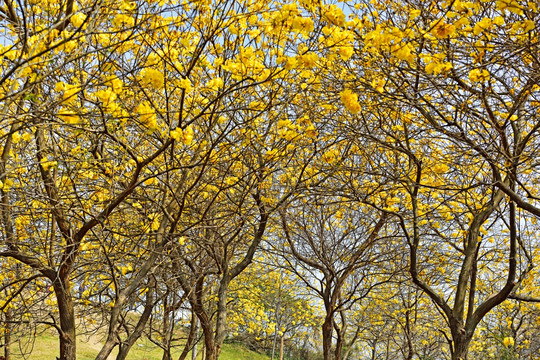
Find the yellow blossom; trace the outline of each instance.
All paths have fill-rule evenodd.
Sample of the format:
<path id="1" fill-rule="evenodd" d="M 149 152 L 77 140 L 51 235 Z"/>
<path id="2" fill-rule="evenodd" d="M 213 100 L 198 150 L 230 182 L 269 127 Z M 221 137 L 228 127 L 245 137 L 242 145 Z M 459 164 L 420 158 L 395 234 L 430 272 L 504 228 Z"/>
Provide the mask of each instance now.
<path id="1" fill-rule="evenodd" d="M 433 28 L 431 32 L 435 37 L 440 39 L 445 38 L 451 36 L 455 33 L 456 28 L 454 25 L 446 23 L 442 21 L 439 21 Z"/>
<path id="2" fill-rule="evenodd" d="M 64 111 L 60 113 L 59 112 L 58 117 L 61 119 L 66 123 L 69 124 L 78 124 L 80 121 L 80 117 L 77 115 L 72 111 Z"/>
<path id="3" fill-rule="evenodd" d="M 489 30 L 492 24 L 492 22 L 491 18 L 485 17 L 474 26 L 474 30 L 473 31 L 475 35 L 478 35 L 486 30 Z"/>
<path id="4" fill-rule="evenodd" d="M 143 102 L 137 106 L 136 111 L 139 115 L 141 124 L 150 130 L 151 132 L 157 129 L 157 117 L 154 110 L 148 102 Z"/>
<path id="5" fill-rule="evenodd" d="M 79 12 L 71 17 L 71 22 L 74 26 L 78 28 L 82 26 L 86 19 L 86 15 L 82 13 Z"/>
<path id="6" fill-rule="evenodd" d="M 187 126 L 183 131 L 182 137 L 182 141 L 185 145 L 189 145 L 192 143 L 194 134 L 193 130 L 191 126 Z"/>
<path id="7" fill-rule="evenodd" d="M 189 93 L 192 89 L 192 84 L 190 80 L 188 79 L 181 79 L 179 83 L 179 87 L 185 89 L 186 93 Z"/>
<path id="8" fill-rule="evenodd" d="M 162 73 L 158 70 L 150 68 L 148 68 L 142 71 L 142 80 L 144 84 L 145 85 L 149 85 L 156 89 L 159 88 L 163 87 L 164 82 L 164 78 Z"/>
<path id="9" fill-rule="evenodd" d="M 211 80 L 206 83 L 206 87 L 209 89 L 217 91 L 218 90 L 222 87 L 223 87 L 223 80 L 219 77 L 218 77 Z"/>
<path id="10" fill-rule="evenodd" d="M 351 46 L 341 46 L 337 48 L 337 52 L 343 60 L 347 60 L 352 57 L 352 56 L 354 52 L 354 48 Z"/>
<path id="11" fill-rule="evenodd" d="M 514 339 L 511 337 L 505 337 L 503 340 L 504 346 L 508 348 L 514 346 Z"/>
<path id="12" fill-rule="evenodd" d="M 358 95 L 354 93 L 349 89 L 345 89 L 340 93 L 341 99 L 347 109 L 352 113 L 358 113 L 361 109 L 361 107 L 358 101 Z"/>
<path id="13" fill-rule="evenodd" d="M 487 70 L 483 69 L 474 69 L 470 71 L 468 76 L 470 81 L 473 82 L 483 82 L 489 79 L 489 73 Z"/>

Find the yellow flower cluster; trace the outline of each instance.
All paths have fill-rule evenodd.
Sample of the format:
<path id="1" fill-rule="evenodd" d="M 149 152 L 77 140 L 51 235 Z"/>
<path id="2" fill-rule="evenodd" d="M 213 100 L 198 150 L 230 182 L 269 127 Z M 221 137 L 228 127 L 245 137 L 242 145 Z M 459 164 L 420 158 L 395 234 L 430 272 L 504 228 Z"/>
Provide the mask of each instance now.
<path id="1" fill-rule="evenodd" d="M 489 78 L 489 73 L 487 70 L 483 69 L 474 69 L 470 71 L 468 76 L 470 81 L 473 82 L 483 82 L 488 80 Z"/>
<path id="2" fill-rule="evenodd" d="M 80 12 L 75 14 L 71 17 L 71 22 L 74 26 L 78 28 L 82 26 L 86 19 L 86 15 Z"/>
<path id="3" fill-rule="evenodd" d="M 112 24 L 116 27 L 120 28 L 124 26 L 126 27 L 130 27 L 134 25 L 135 21 L 133 17 L 125 14 L 119 14 L 115 16 L 116 17 L 112 20 Z"/>
<path id="4" fill-rule="evenodd" d="M 323 10 L 323 19 L 327 21 L 336 26 L 340 26 L 341 27 L 345 26 L 345 24 L 346 20 L 345 15 L 341 9 L 337 6 L 337 5 L 333 4 L 331 5 L 327 5 Z"/>
<path id="5" fill-rule="evenodd" d="M 358 95 L 354 93 L 349 89 L 345 89 L 340 93 L 341 99 L 345 106 L 350 112 L 354 114 L 359 112 L 360 110 L 361 112 L 361 107 L 358 101 Z"/>
<path id="6" fill-rule="evenodd" d="M 67 84 L 63 82 L 59 82 L 55 84 L 55 89 L 57 92 L 61 92 L 63 93 L 62 98 L 63 102 L 68 103 L 75 101 L 77 97 L 76 96 L 80 90 L 80 89 L 77 85 L 73 85 Z"/>
<path id="7" fill-rule="evenodd" d="M 171 131 L 170 136 L 172 138 L 176 140 L 181 142 L 186 145 L 190 145 L 192 143 L 194 134 L 193 130 L 191 126 L 189 126 L 184 129 L 179 128 L 179 127 Z"/>
<path id="8" fill-rule="evenodd" d="M 496 8 L 499 10 L 507 10 L 514 13 L 518 15 L 524 15 L 523 8 L 518 1 L 512 0 L 502 0 L 496 2 Z"/>
<path id="9" fill-rule="evenodd" d="M 143 102 L 137 106 L 136 111 L 139 115 L 140 120 L 141 124 L 147 128 L 151 133 L 157 129 L 157 117 L 154 110 L 151 105 L 147 102 Z"/>
<path id="10" fill-rule="evenodd" d="M 508 348 L 514 346 L 514 339 L 511 337 L 505 337 L 503 340 L 504 346 Z"/>
<path id="11" fill-rule="evenodd" d="M 68 110 L 64 111 L 62 111 L 62 112 L 58 114 L 58 117 L 68 124 L 76 124 L 80 123 L 80 117 L 72 111 Z"/>
<path id="12" fill-rule="evenodd" d="M 307 54 L 300 55 L 298 56 L 297 61 L 299 65 L 305 68 L 313 68 L 316 64 L 318 60 L 319 59 L 317 54 L 313 53 L 305 53 Z"/>
<path id="13" fill-rule="evenodd" d="M 435 75 L 447 72 L 453 68 L 452 62 L 445 62 L 446 54 L 442 53 L 437 54 L 429 55 L 421 55 L 422 60 L 426 63 L 425 69 L 426 73 Z"/>
<path id="14" fill-rule="evenodd" d="M 192 88 L 192 84 L 190 80 L 188 79 L 181 79 L 179 82 L 179 87 L 185 90 L 186 94 L 187 93 L 191 92 Z"/>
<path id="15" fill-rule="evenodd" d="M 482 21 L 477 22 L 475 26 L 474 27 L 473 31 L 475 35 L 478 35 L 483 32 L 490 29 L 492 25 L 492 21 L 491 18 L 486 17 L 481 20 Z"/>
<path id="16" fill-rule="evenodd" d="M 141 82 L 145 85 L 150 86 L 156 89 L 162 88 L 164 84 L 164 78 L 162 73 L 158 70 L 150 68 L 146 68 L 148 69 L 143 70 L 141 74 Z"/>
<path id="17" fill-rule="evenodd" d="M 314 24 L 312 19 L 307 17 L 297 16 L 295 17 L 294 17 L 291 23 L 291 29 L 296 32 L 303 32 L 308 33 L 313 31 L 314 29 Z"/>
<path id="18" fill-rule="evenodd" d="M 456 28 L 453 24 L 449 24 L 442 21 L 439 21 L 433 28 L 431 32 L 435 37 L 440 39 L 445 38 L 451 36 L 455 33 L 456 29 Z"/>
<path id="19" fill-rule="evenodd" d="M 206 88 L 211 89 L 209 90 L 217 91 L 221 88 L 223 87 L 223 80 L 219 77 L 213 79 L 208 81 L 206 84 Z"/>

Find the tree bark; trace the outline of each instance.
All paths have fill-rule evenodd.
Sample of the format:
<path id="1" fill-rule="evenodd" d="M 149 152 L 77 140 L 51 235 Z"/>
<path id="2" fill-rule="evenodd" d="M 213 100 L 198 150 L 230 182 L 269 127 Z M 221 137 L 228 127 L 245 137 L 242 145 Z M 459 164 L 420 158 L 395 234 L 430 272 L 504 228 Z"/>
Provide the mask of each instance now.
<path id="1" fill-rule="evenodd" d="M 193 345 L 192 352 L 192 360 L 196 360 L 197 356 L 197 350 L 199 331 L 199 321 L 197 317 L 195 315 L 195 341 Z M 202 353 L 204 357 L 204 352 Z M 202 349 L 204 350 L 204 348 Z"/>
<path id="2" fill-rule="evenodd" d="M 170 335 L 169 331 L 170 325 L 170 320 L 171 308 L 168 303 L 168 299 L 165 295 L 163 307 L 164 306 L 163 326 L 162 331 L 164 335 L 163 353 L 162 360 L 172 360 L 170 350 Z"/>
<path id="3" fill-rule="evenodd" d="M 76 360 L 76 341 L 75 324 L 74 307 L 69 285 L 69 280 L 65 279 L 58 279 L 53 282 L 53 286 L 58 304 L 60 327 L 60 360 Z"/>
<path id="4" fill-rule="evenodd" d="M 336 332 L 337 336 L 336 345 L 334 352 L 334 359 L 337 360 L 341 360 L 341 356 L 343 345 L 343 338 L 341 329 L 336 328 Z"/>
<path id="5" fill-rule="evenodd" d="M 283 360 L 284 348 L 284 338 L 282 335 L 280 338 L 280 360 Z"/>
<path id="6" fill-rule="evenodd" d="M 143 332 L 145 326 L 152 312 L 154 306 L 153 301 L 153 293 L 154 291 L 151 287 L 146 296 L 146 301 L 144 311 L 139 319 L 135 328 L 126 341 L 122 343 L 122 345 L 119 350 L 116 360 L 125 360 L 130 350 L 136 341 L 139 339 Z"/>
<path id="7" fill-rule="evenodd" d="M 322 326 L 323 349 L 323 359 L 326 360 L 331 360 L 332 332 L 333 334 L 333 320 L 331 316 L 327 315 L 324 322 Z"/>
<path id="8" fill-rule="evenodd" d="M 217 318 L 216 322 L 215 339 L 215 355 L 218 359 L 226 335 L 227 305 L 227 297 L 228 289 L 230 281 L 228 274 L 224 274 L 220 282 L 220 286 L 218 292 Z"/>
<path id="9" fill-rule="evenodd" d="M 4 360 L 11 360 L 10 345 L 11 347 L 11 335 L 12 327 L 11 322 L 12 318 L 10 309 L 8 309 L 4 312 L 6 323 L 5 321 L 4 343 Z"/>
<path id="10" fill-rule="evenodd" d="M 188 354 L 190 349 L 191 349 L 192 353 L 192 360 L 195 360 L 196 356 L 196 342 L 194 345 L 194 341 L 197 335 L 198 325 L 198 320 L 196 315 L 193 311 L 192 314 L 190 327 L 190 331 L 187 338 L 186 343 L 182 352 L 178 359 L 179 360 L 185 360 Z"/>
<path id="11" fill-rule="evenodd" d="M 199 317 L 201 323 L 201 327 L 203 331 L 204 341 L 204 345 L 205 353 L 204 360 L 216 360 L 219 358 L 215 352 L 215 340 L 214 336 L 211 322 L 209 318 L 203 320 Z"/>
<path id="12" fill-rule="evenodd" d="M 471 338 L 465 331 L 464 329 L 459 329 L 455 335 L 453 331 L 453 351 L 451 355 L 451 360 L 467 360 L 469 344 L 470 344 Z"/>
<path id="13" fill-rule="evenodd" d="M 215 353 L 215 340 L 212 323 L 211 319 L 206 312 L 202 303 L 202 291 L 203 281 L 199 280 L 196 287 L 195 294 L 196 299 L 192 299 L 191 304 L 192 308 L 199 320 L 203 334 L 204 342 L 204 360 L 217 360 L 217 356 Z"/>

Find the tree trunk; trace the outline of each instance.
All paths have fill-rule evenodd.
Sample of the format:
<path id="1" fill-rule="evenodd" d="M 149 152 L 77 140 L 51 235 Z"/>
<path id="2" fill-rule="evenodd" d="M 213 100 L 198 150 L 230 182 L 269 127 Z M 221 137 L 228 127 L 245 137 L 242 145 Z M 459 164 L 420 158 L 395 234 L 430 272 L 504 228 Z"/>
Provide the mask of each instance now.
<path id="1" fill-rule="evenodd" d="M 468 349 L 470 344 L 471 338 L 465 331 L 463 328 L 453 332 L 453 348 L 451 360 L 467 360 L 468 353 Z"/>
<path id="2" fill-rule="evenodd" d="M 220 286 L 218 292 L 218 297 L 217 314 L 215 336 L 215 353 L 216 359 L 218 358 L 226 335 L 227 305 L 227 296 L 230 279 L 228 275 L 224 274 L 220 282 Z"/>
<path id="3" fill-rule="evenodd" d="M 185 360 L 188 354 L 191 348 L 192 354 L 192 360 L 196 360 L 196 343 L 194 340 L 196 339 L 198 330 L 198 321 L 197 317 L 192 310 L 192 315 L 191 319 L 190 330 L 186 343 L 182 352 L 178 359 L 179 360 Z"/>
<path id="4" fill-rule="evenodd" d="M 197 352 L 199 332 L 199 320 L 195 315 L 195 331 L 194 336 L 195 334 L 194 342 L 192 350 L 192 360 L 196 360 L 197 356 Z M 201 358 L 205 357 L 204 356 L 204 352 L 203 350 L 202 356 Z M 203 349 L 204 350 L 204 346 Z"/>
<path id="5" fill-rule="evenodd" d="M 111 314 L 111 318 L 109 326 L 110 326 L 106 341 L 105 342 L 100 351 L 94 360 L 106 360 L 112 351 L 118 344 L 118 338 L 117 336 L 120 325 L 119 321 L 113 321 L 114 318 L 116 318 L 115 313 L 118 313 L 120 311 L 119 308 L 113 308 L 113 313 Z M 110 324 L 114 323 L 113 327 Z"/>
<path id="6" fill-rule="evenodd" d="M 205 353 L 204 360 L 217 360 L 218 356 L 215 351 L 215 342 L 211 327 L 210 327 L 209 331 L 204 332 L 204 328 L 203 326 L 204 340 L 204 345 Z"/>
<path id="7" fill-rule="evenodd" d="M 167 347 L 164 350 L 163 357 L 162 355 L 162 360 L 172 360 L 170 349 L 171 348 Z"/>
<path id="8" fill-rule="evenodd" d="M 272 348 L 271 356 L 271 360 L 274 360 L 275 351 L 277 342 L 277 327 L 276 325 L 274 332 Z"/>
<path id="9" fill-rule="evenodd" d="M 281 296 L 281 289 L 280 287 L 279 294 L 278 299 L 279 299 L 277 304 L 276 305 L 275 313 L 276 319 L 276 323 L 274 331 L 272 350 L 271 356 L 271 360 L 274 360 L 275 351 L 276 347 L 278 332 L 281 327 L 281 320 L 280 322 L 281 316 L 281 300 L 280 302 Z M 280 278 L 281 276 L 281 271 L 280 273 Z"/>
<path id="10" fill-rule="evenodd" d="M 98 354 L 95 359 L 96 360 L 102 360 L 107 359 L 109 355 L 117 344 L 117 342 L 110 338 L 109 337 Z"/>
<path id="11" fill-rule="evenodd" d="M 407 346 L 407 355 L 405 360 L 412 360 L 414 355 L 414 350 L 411 337 L 411 326 L 410 311 L 408 308 L 405 314 L 405 322 L 406 320 L 405 327 L 405 331 Z"/>
<path id="12" fill-rule="evenodd" d="M 333 320 L 331 316 L 327 315 L 324 322 L 322 326 L 323 349 L 323 359 L 326 360 L 331 360 L 332 335 L 333 331 Z"/>
<path id="13" fill-rule="evenodd" d="M 215 353 L 215 339 L 211 320 L 206 313 L 203 308 L 201 304 L 191 304 L 200 322 L 203 334 L 204 340 L 204 360 L 217 360 L 217 356 Z"/>
<path id="14" fill-rule="evenodd" d="M 12 318 L 11 313 L 11 309 L 7 309 L 4 313 L 6 322 L 5 321 L 4 344 L 4 360 L 11 360 L 10 348 L 11 344 L 11 339 L 12 323 L 11 325 Z"/>
<path id="15" fill-rule="evenodd" d="M 116 360 L 125 360 L 130 350 L 134 344 L 140 337 L 151 314 L 154 306 L 153 301 L 153 294 L 154 290 L 150 289 L 147 293 L 146 297 L 146 301 L 144 311 L 139 319 L 135 328 L 126 341 L 122 343 L 122 345 L 119 350 Z"/>
<path id="16" fill-rule="evenodd" d="M 342 333 L 341 329 L 338 329 L 336 328 L 337 339 L 334 354 L 334 359 L 337 360 L 341 360 L 341 356 L 343 345 L 343 340 Z"/>
<path id="17" fill-rule="evenodd" d="M 170 326 L 169 322 L 170 320 L 171 308 L 169 305 L 167 296 L 165 296 L 163 305 L 164 307 L 163 326 L 162 330 L 163 336 L 163 353 L 162 360 L 172 360 L 170 350 L 170 335 L 169 330 Z"/>
<path id="18" fill-rule="evenodd" d="M 76 360 L 76 341 L 75 324 L 74 307 L 69 285 L 69 280 L 65 279 L 58 279 L 54 281 L 53 286 L 58 304 L 60 327 L 60 360 Z"/>
<path id="19" fill-rule="evenodd" d="M 284 348 L 284 338 L 285 337 L 281 336 L 280 341 L 280 360 L 283 360 Z"/>

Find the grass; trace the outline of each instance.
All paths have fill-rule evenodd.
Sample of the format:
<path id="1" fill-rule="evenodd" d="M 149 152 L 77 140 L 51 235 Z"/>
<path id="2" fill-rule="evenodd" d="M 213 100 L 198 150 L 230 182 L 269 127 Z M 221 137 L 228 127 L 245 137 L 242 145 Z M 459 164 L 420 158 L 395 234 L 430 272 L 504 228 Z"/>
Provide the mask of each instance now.
<path id="1" fill-rule="evenodd" d="M 257 353 L 250 350 L 246 348 L 239 344 L 224 344 L 220 357 L 221 360 L 270 360 L 269 356 L 262 354 Z"/>
<path id="2" fill-rule="evenodd" d="M 58 337 L 46 332 L 38 336 L 32 341 L 30 337 L 26 337 L 20 340 L 20 347 L 15 344 L 12 348 L 13 360 L 29 359 L 36 360 L 49 360 L 54 359 L 59 354 L 58 345 Z M 162 350 L 146 339 L 140 339 L 132 348 L 128 356 L 128 360 L 162 360 Z M 268 356 L 251 351 L 239 344 L 224 344 L 220 358 L 223 360 L 269 360 Z M 93 360 L 101 348 L 101 344 L 100 340 L 94 336 L 78 336 L 77 341 L 77 360 Z M 181 353 L 182 347 L 177 347 L 172 352 L 173 359 L 177 359 Z M 113 352 L 109 359 L 114 360 L 117 352 Z M 191 359 L 190 353 L 186 359 Z M 200 354 L 196 359 L 201 359 Z M 22 356 L 23 352 L 27 356 Z"/>

